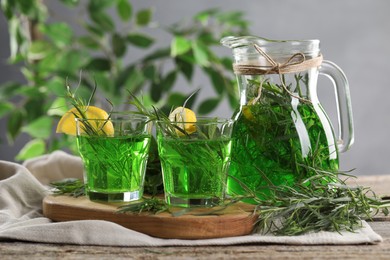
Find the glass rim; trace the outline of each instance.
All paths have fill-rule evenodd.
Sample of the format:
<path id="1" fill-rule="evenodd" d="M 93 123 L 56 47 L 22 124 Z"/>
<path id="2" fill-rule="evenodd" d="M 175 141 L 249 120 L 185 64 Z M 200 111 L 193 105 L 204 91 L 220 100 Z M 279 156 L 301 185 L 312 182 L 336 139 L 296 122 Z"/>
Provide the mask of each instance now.
<path id="1" fill-rule="evenodd" d="M 81 121 L 79 122 L 90 121 L 102 121 L 100 122 L 107 121 L 113 121 L 111 122 L 120 121 L 126 121 L 137 120 L 152 121 L 149 117 L 145 115 L 133 114 L 129 114 L 125 112 L 110 112 L 109 117 L 104 119 L 92 118 L 85 118 L 75 117 L 75 121 Z M 125 117 L 121 118 L 112 118 L 111 116 L 112 114 L 117 115 L 122 115 Z"/>
<path id="2" fill-rule="evenodd" d="M 219 123 L 217 124 L 224 123 L 234 123 L 235 121 L 235 120 L 230 118 L 212 117 L 206 117 L 200 116 L 202 117 L 197 117 L 197 121 L 175 121 L 159 120 L 155 120 L 156 123 L 161 123 L 166 124 L 170 123 L 171 124 L 181 124 L 185 123 L 198 124 L 206 124 Z"/>
<path id="3" fill-rule="evenodd" d="M 228 36 L 221 39 L 220 44 L 231 49 L 236 62 L 240 63 L 259 58 L 263 59 L 262 54 L 253 46 L 256 45 L 269 55 L 279 60 L 276 62 L 285 62 L 293 55 L 297 53 L 301 53 L 310 58 L 316 57 L 320 55 L 320 42 L 318 39 L 288 40 L 275 40 L 254 36 Z"/>
<path id="4" fill-rule="evenodd" d="M 319 45 L 320 41 L 321 40 L 315 39 L 311 39 L 289 40 L 277 40 L 269 39 L 262 37 L 247 35 L 249 36 L 229 36 L 223 37 L 220 41 L 221 44 L 225 46 L 230 48 L 234 48 L 248 45 L 249 43 L 258 42 L 266 45 L 267 44 L 273 44 L 277 43 L 284 44 L 282 43 L 295 44 L 308 44 Z"/>

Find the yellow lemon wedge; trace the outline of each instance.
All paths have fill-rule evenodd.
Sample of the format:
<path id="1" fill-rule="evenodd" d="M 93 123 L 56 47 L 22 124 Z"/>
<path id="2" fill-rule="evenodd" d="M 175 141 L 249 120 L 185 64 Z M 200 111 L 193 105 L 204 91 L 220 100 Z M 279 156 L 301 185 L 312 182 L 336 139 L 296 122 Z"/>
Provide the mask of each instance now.
<path id="1" fill-rule="evenodd" d="M 197 120 L 195 113 L 191 110 L 187 108 L 182 107 L 178 107 L 172 111 L 169 115 L 169 118 L 171 122 L 176 122 L 181 123 L 182 121 L 182 124 L 178 124 L 178 126 L 182 129 L 188 134 L 194 133 L 196 131 L 196 127 L 195 122 L 196 124 Z M 176 129 L 175 129 L 177 134 L 181 136 L 185 135 L 180 131 Z"/>
<path id="2" fill-rule="evenodd" d="M 247 120 L 252 121 L 254 118 L 253 114 L 252 114 L 250 106 L 247 105 L 243 106 L 242 111 L 242 112 L 244 116 Z"/>
<path id="3" fill-rule="evenodd" d="M 64 133 L 70 135 L 76 135 L 77 131 L 75 117 L 82 117 L 76 108 L 72 108 L 63 115 L 60 120 L 57 126 L 56 133 Z M 109 118 L 108 113 L 102 109 L 94 106 L 88 106 L 84 107 L 81 107 L 83 110 L 87 119 L 102 119 L 104 120 Z M 103 124 L 98 124 L 92 125 L 96 131 L 101 134 L 110 135 L 114 135 L 114 128 L 112 123 L 109 119 Z"/>

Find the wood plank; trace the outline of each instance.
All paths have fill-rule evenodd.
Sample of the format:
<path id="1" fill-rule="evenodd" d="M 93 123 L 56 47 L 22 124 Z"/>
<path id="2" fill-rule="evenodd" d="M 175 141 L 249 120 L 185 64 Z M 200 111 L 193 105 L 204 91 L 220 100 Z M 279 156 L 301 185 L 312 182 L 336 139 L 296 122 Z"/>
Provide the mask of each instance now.
<path id="1" fill-rule="evenodd" d="M 374 176 L 359 176 L 356 178 L 349 178 L 347 182 L 348 183 L 352 185 L 360 185 L 362 186 L 371 188 L 378 196 L 383 197 L 389 197 L 390 199 L 390 175 L 376 175 Z"/>
<path id="2" fill-rule="evenodd" d="M 376 245 L 354 245 L 332 246 L 328 245 L 316 246 L 280 245 L 265 244 L 259 245 L 212 246 L 196 247 L 125 247 L 80 246 L 73 245 L 38 244 L 15 242 L 17 243 L 0 243 L 1 258 L 5 260 L 10 259 L 85 259 L 235 259 L 239 260 L 248 259 L 335 259 L 389 259 L 389 243 L 383 243 Z"/>
<path id="3" fill-rule="evenodd" d="M 43 212 L 45 216 L 55 221 L 88 220 L 96 219 L 110 221 L 136 231 L 156 237 L 164 238 L 197 239 L 216 238 L 246 235 L 251 233 L 257 216 L 253 214 L 253 206 L 245 203 L 239 203 L 220 210 L 217 215 L 211 215 L 199 216 L 199 214 L 209 213 L 219 208 L 201 208 L 192 210 L 183 215 L 174 218 L 172 214 L 165 212 L 155 215 L 150 213 L 132 214 L 117 213 L 117 209 L 118 205 L 93 202 L 85 197 L 74 198 L 67 196 L 47 196 L 43 201 Z"/>

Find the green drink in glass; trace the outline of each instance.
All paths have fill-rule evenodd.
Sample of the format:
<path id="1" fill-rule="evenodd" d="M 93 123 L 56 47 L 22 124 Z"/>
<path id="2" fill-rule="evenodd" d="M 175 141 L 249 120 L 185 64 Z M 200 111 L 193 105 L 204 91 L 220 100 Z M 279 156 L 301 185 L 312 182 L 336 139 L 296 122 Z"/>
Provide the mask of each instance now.
<path id="1" fill-rule="evenodd" d="M 159 154 L 162 168 L 166 203 L 170 205 L 184 207 L 194 207 L 198 206 L 209 207 L 215 206 L 221 203 L 225 196 L 227 173 L 230 162 L 231 142 L 232 120 L 209 118 L 201 118 L 196 122 L 191 122 L 177 123 L 161 121 L 157 121 L 157 138 Z M 191 124 L 195 130 L 191 134 L 181 131 L 183 124 Z"/>
<path id="2" fill-rule="evenodd" d="M 89 199 L 94 201 L 117 202 L 125 202 L 137 200 L 141 198 L 143 194 L 143 185 L 151 138 L 151 123 L 147 117 L 132 115 L 114 115 L 109 120 L 87 119 L 76 119 L 77 131 L 77 145 L 84 164 L 84 181 L 86 185 L 86 191 Z M 105 129 L 105 131 L 96 131 L 96 129 Z"/>
<path id="3" fill-rule="evenodd" d="M 235 194 L 247 194 L 246 190 L 242 187 L 242 183 L 248 188 L 255 192 L 258 198 L 265 199 L 272 194 L 272 190 L 267 187 L 271 184 L 277 186 L 285 185 L 293 187 L 294 183 L 308 177 L 310 168 L 305 167 L 305 165 L 318 168 L 327 171 L 336 171 L 338 167 L 338 159 L 335 154 L 331 154 L 328 147 L 327 136 L 334 136 L 329 128 L 324 128 L 316 114 L 311 104 L 301 104 L 294 112 L 289 106 L 282 106 L 274 103 L 270 106 L 259 104 L 244 106 L 242 114 L 238 117 L 233 133 L 234 140 L 231 166 L 228 173 L 237 179 L 229 178 L 228 183 L 228 193 Z M 309 125 L 306 131 L 306 143 L 300 139 L 298 131 Z M 313 147 L 305 157 L 302 153 L 304 145 Z M 292 120 L 290 115 L 297 116 L 301 120 Z M 244 202 L 255 203 L 254 200 L 248 199 Z"/>

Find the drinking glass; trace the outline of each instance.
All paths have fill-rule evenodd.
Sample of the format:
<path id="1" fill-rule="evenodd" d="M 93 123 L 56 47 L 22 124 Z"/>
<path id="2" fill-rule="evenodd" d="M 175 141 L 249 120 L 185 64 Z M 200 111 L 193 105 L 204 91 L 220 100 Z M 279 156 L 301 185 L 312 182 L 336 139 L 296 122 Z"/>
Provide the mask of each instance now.
<path id="1" fill-rule="evenodd" d="M 78 149 L 84 164 L 84 180 L 86 188 L 86 193 L 90 200 L 94 201 L 115 202 L 125 202 L 138 200 L 142 198 L 145 174 L 151 138 L 151 132 L 152 124 L 148 117 L 133 114 L 113 113 L 109 119 L 86 119 L 76 118 L 77 132 L 77 143 Z"/>
<path id="2" fill-rule="evenodd" d="M 209 118 L 200 118 L 195 122 L 180 122 L 156 121 L 158 150 L 161 163 L 166 203 L 173 206 L 186 207 L 210 207 L 218 205 L 224 200 L 226 188 L 227 173 L 230 162 L 231 144 L 231 137 L 233 121 L 229 119 Z"/>

